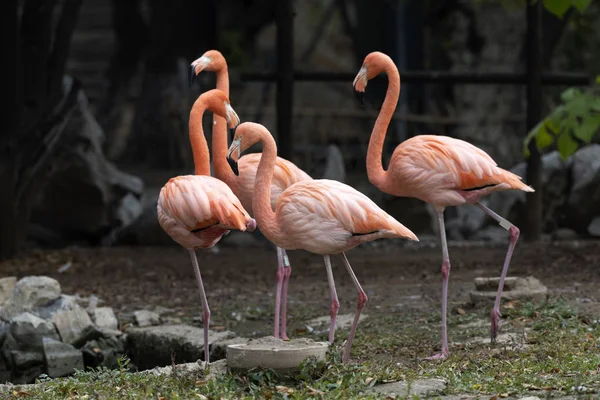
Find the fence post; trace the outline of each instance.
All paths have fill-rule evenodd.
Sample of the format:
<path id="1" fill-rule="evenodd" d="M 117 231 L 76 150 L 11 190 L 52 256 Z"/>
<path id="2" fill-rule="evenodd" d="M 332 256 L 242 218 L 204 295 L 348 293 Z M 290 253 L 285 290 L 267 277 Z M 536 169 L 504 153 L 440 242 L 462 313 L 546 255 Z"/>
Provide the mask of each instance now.
<path id="1" fill-rule="evenodd" d="M 277 61 L 276 106 L 277 114 L 276 123 L 278 138 L 278 152 L 281 157 L 291 160 L 293 149 L 293 102 L 294 74 L 293 51 L 294 46 L 293 29 L 293 21 L 294 13 L 292 0 L 278 0 L 277 5 Z"/>

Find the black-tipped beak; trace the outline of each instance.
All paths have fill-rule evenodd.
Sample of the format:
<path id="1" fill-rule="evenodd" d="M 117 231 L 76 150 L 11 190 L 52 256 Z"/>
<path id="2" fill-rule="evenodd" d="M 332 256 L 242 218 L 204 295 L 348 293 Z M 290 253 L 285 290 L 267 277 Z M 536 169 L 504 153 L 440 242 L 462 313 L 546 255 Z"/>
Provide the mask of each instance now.
<path id="1" fill-rule="evenodd" d="M 236 176 L 239 176 L 239 172 L 238 165 L 237 161 L 233 160 L 232 158 L 228 156 L 227 159 L 228 163 L 231 168 L 233 172 Z"/>
<path id="2" fill-rule="evenodd" d="M 355 94 L 358 100 L 361 107 L 364 107 L 365 103 L 364 102 L 364 92 L 357 91 L 355 88 Z"/>
<path id="3" fill-rule="evenodd" d="M 195 64 L 191 64 L 193 65 L 190 65 L 189 84 L 190 88 L 191 87 L 196 78 L 196 74 L 195 70 L 196 68 Z"/>
<path id="4" fill-rule="evenodd" d="M 232 141 L 235 136 L 236 128 L 238 127 L 232 127 L 234 128 L 229 128 L 230 137 L 229 140 Z"/>

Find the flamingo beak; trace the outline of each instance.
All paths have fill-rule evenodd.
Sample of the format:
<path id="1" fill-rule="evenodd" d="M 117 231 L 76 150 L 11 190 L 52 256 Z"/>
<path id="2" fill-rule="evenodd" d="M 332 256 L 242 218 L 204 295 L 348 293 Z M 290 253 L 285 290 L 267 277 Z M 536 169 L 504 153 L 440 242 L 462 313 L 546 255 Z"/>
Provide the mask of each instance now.
<path id="1" fill-rule="evenodd" d="M 239 138 L 233 140 L 231 145 L 228 151 L 227 158 L 228 163 L 233 172 L 237 176 L 239 176 L 238 162 L 237 159 L 239 159 L 240 153 L 241 137 L 237 137 Z M 233 156 L 237 151 L 237 156 L 234 160 Z M 232 128 L 234 134 L 236 128 Z"/>
<path id="2" fill-rule="evenodd" d="M 196 76 L 201 72 L 209 65 L 212 60 L 212 58 L 203 55 L 203 56 L 196 60 L 191 63 L 190 66 L 189 85 L 191 86 L 195 80 Z"/>
<path id="3" fill-rule="evenodd" d="M 353 82 L 353 86 L 358 100 L 361 106 L 364 106 L 364 93 L 368 82 L 367 75 L 367 66 L 363 65 L 356 76 Z"/>

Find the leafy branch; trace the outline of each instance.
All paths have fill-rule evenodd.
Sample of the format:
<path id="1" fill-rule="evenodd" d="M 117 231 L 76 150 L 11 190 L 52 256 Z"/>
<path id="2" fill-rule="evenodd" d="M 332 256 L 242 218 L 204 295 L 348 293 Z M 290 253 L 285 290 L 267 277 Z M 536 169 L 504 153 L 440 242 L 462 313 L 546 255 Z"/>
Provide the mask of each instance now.
<path id="1" fill-rule="evenodd" d="M 563 160 L 574 153 L 582 145 L 591 143 L 600 128 L 600 75 L 596 79 L 596 85 L 587 89 L 569 88 L 561 94 L 561 104 L 556 108 L 530 131 L 524 141 L 524 157 L 529 157 L 530 153 L 528 147 L 531 141 L 535 140 L 536 146 L 540 151 L 555 144 Z"/>

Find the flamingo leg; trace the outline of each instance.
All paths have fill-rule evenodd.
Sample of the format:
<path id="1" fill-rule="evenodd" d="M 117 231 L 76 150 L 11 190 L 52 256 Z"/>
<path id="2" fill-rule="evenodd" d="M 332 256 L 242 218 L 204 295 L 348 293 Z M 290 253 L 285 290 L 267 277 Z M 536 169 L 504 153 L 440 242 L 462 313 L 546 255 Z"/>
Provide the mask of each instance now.
<path id="1" fill-rule="evenodd" d="M 284 276 L 283 255 L 283 249 L 277 247 L 277 251 L 278 265 L 276 276 L 277 276 L 277 283 L 275 303 L 274 329 L 273 335 L 276 339 L 280 337 L 280 306 L 282 290 L 282 285 Z"/>
<path id="2" fill-rule="evenodd" d="M 286 340 L 290 340 L 287 336 L 286 330 L 287 320 L 287 296 L 289 280 L 291 273 L 292 269 L 285 249 L 282 249 L 282 254 L 284 274 L 284 278 L 282 291 L 281 318 L 281 339 Z"/>
<path id="3" fill-rule="evenodd" d="M 339 308 L 339 303 L 334 281 L 333 276 L 330 259 L 330 255 L 324 255 L 324 258 L 327 274 L 330 290 L 331 303 L 330 310 L 330 319 L 329 342 L 333 344 L 335 332 L 336 319 Z"/>
<path id="4" fill-rule="evenodd" d="M 447 328 L 447 306 L 448 284 L 450 269 L 450 263 L 447 244 L 444 219 L 444 209 L 437 210 L 439 225 L 440 235 L 442 246 L 443 259 L 441 271 L 443 280 L 442 285 L 442 348 L 441 353 L 425 358 L 430 360 L 435 359 L 445 359 L 449 353 L 448 347 Z"/>
<path id="5" fill-rule="evenodd" d="M 358 292 L 358 302 L 356 311 L 350 333 L 347 340 L 346 347 L 343 354 L 343 362 L 348 363 L 350 356 L 350 351 L 352 343 L 354 339 L 355 335 L 361 312 L 368 300 L 368 298 L 366 294 L 362 288 L 345 254 L 346 253 L 342 253 L 342 258 L 345 265 Z"/>
<path id="6" fill-rule="evenodd" d="M 210 312 L 203 283 L 201 276 L 197 258 L 194 250 L 189 250 L 189 252 L 198 286 L 202 308 L 202 319 L 204 327 L 204 360 L 208 366 L 209 360 L 209 338 L 208 338 L 210 318 Z"/>
<path id="7" fill-rule="evenodd" d="M 500 226 L 507 230 L 510 236 L 510 241 L 502 270 L 495 302 L 491 314 L 491 342 L 494 343 L 500 326 L 499 326 L 501 314 L 500 313 L 500 305 L 503 288 L 509 265 L 520 234 L 520 230 L 510 222 L 503 218 L 487 207 L 479 202 L 476 205 L 500 224 Z"/>

